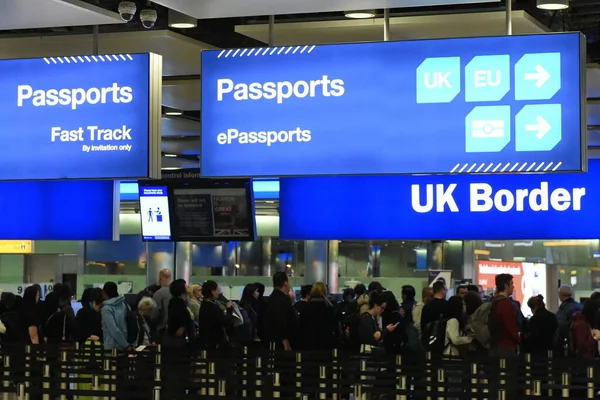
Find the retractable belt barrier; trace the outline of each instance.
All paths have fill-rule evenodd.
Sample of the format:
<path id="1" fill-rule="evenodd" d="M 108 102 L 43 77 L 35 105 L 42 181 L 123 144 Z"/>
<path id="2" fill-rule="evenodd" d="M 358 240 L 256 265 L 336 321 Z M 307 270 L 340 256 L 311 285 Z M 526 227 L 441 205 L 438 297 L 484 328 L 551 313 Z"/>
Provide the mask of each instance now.
<path id="1" fill-rule="evenodd" d="M 536 357 L 529 355 L 511 358 L 497 358 L 485 356 L 473 356 L 462 359 L 434 357 L 430 354 L 415 357 L 386 355 L 375 352 L 356 354 L 337 349 L 329 352 L 289 352 L 250 348 L 234 348 L 218 351 L 197 350 L 191 347 L 175 348 L 154 347 L 140 352 L 105 351 L 95 346 L 54 347 L 45 346 L 4 347 L 0 348 L 0 400 L 28 400 L 73 399 L 80 400 L 241 399 L 396 400 L 452 400 L 456 399 L 483 400 L 547 399 L 558 398 L 596 399 L 600 384 L 598 377 L 599 360 L 584 361 L 572 358 Z"/>

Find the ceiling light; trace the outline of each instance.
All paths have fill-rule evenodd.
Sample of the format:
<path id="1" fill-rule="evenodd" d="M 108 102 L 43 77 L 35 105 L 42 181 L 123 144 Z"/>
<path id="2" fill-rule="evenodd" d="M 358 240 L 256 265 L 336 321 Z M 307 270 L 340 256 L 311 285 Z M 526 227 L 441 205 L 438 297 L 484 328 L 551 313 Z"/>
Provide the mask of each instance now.
<path id="1" fill-rule="evenodd" d="M 165 167 L 161 168 L 161 170 L 178 170 L 182 168 L 179 167 Z"/>
<path id="2" fill-rule="evenodd" d="M 366 19 L 373 18 L 377 15 L 375 10 L 359 10 L 357 11 L 347 11 L 345 12 L 345 16 L 346 18 L 357 19 Z"/>
<path id="3" fill-rule="evenodd" d="M 545 10 L 563 10 L 569 8 L 569 0 L 537 0 L 537 8 Z"/>
<path id="4" fill-rule="evenodd" d="M 183 113 L 182 111 L 174 110 L 170 110 L 165 112 L 165 115 L 172 116 L 179 116 L 183 115 Z"/>
<path id="5" fill-rule="evenodd" d="M 164 154 L 165 157 L 169 157 L 174 158 L 178 156 L 175 154 Z"/>
<path id="6" fill-rule="evenodd" d="M 197 26 L 197 19 L 194 18 L 182 13 L 173 10 L 169 10 L 168 17 L 168 22 L 169 27 L 178 29 L 182 29 L 193 28 Z"/>

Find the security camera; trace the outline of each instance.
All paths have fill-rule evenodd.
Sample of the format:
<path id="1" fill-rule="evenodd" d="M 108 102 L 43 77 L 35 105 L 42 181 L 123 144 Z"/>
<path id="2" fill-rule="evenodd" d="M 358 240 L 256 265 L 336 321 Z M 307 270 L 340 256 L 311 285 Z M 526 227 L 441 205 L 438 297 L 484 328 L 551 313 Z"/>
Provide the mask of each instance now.
<path id="1" fill-rule="evenodd" d="M 118 11 L 121 17 L 125 22 L 129 22 L 134 18 L 137 8 L 136 3 L 133 1 L 121 1 L 118 6 Z"/>
<path id="2" fill-rule="evenodd" d="M 157 11 L 153 9 L 143 9 L 140 13 L 140 19 L 142 24 L 146 29 L 150 29 L 153 28 L 156 22 L 158 17 L 157 15 Z"/>

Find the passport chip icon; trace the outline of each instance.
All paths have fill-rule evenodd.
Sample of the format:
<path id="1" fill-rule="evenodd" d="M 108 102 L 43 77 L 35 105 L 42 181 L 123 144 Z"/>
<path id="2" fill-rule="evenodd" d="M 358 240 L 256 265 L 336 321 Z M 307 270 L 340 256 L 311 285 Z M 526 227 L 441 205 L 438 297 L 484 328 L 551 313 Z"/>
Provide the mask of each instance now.
<path id="1" fill-rule="evenodd" d="M 477 106 L 468 114 L 465 120 L 465 151 L 471 153 L 494 152 L 502 151 L 511 140 L 511 119 L 510 106 Z"/>
<path id="2" fill-rule="evenodd" d="M 503 120 L 472 120 L 472 137 L 476 139 L 479 138 L 503 138 L 506 132 L 505 129 L 505 125 Z"/>

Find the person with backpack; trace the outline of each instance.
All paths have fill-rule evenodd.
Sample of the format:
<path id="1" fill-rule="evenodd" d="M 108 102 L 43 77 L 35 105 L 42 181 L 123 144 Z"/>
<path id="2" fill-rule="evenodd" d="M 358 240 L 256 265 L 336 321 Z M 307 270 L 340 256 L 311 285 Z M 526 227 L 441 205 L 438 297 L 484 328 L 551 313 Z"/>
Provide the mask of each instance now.
<path id="1" fill-rule="evenodd" d="M 571 345 L 571 353 L 579 359 L 586 360 L 592 360 L 598 357 L 598 344 L 593 332 L 593 327 L 597 314 L 600 309 L 600 301 L 589 299 L 584 304 L 582 310 L 574 313 L 570 329 Z"/>
<path id="2" fill-rule="evenodd" d="M 58 307 L 53 314 L 50 315 L 43 328 L 47 343 L 58 345 L 62 347 L 70 347 L 76 340 L 76 319 L 74 311 L 71 304 L 72 296 L 72 292 L 69 286 L 64 285 L 57 294 L 58 298 Z"/>
<path id="3" fill-rule="evenodd" d="M 495 276 L 495 281 L 497 293 L 492 299 L 488 324 L 488 328 L 490 333 L 490 355 L 502 358 L 507 358 L 516 356 L 520 340 L 518 328 L 518 321 L 514 306 L 510 297 L 514 291 L 514 287 L 513 276 L 509 274 L 500 274 Z"/>
<path id="4" fill-rule="evenodd" d="M 432 285 L 433 299 L 423 306 L 421 317 L 421 338 L 425 351 L 442 354 L 443 348 L 443 340 L 445 336 L 445 327 L 440 327 L 440 322 L 443 322 L 444 316 L 446 309 L 447 302 L 446 298 L 447 294 L 447 289 L 444 281 L 437 281 Z M 440 345 L 437 339 L 441 340 L 442 344 Z"/>

